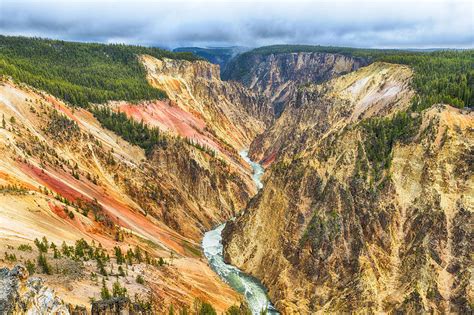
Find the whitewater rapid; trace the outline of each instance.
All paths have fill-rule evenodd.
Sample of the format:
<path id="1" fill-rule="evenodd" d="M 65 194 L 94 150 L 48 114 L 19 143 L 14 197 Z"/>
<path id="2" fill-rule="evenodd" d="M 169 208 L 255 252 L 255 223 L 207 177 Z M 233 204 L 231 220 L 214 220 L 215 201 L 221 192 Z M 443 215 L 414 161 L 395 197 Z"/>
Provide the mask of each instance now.
<path id="1" fill-rule="evenodd" d="M 244 295 L 253 314 L 260 314 L 262 310 L 266 310 L 268 314 L 279 314 L 272 305 L 267 295 L 267 290 L 257 279 L 246 274 L 237 268 L 224 262 L 223 253 L 222 235 L 221 234 L 225 226 L 225 223 L 205 233 L 202 243 L 204 253 L 212 269 L 227 283 L 235 290 Z M 253 179 L 258 189 L 262 188 L 264 184 L 260 181 L 264 171 L 263 167 L 259 164 L 250 160 L 247 150 L 239 153 L 244 160 L 250 164 L 253 170 Z"/>
<path id="2" fill-rule="evenodd" d="M 258 190 L 259 190 L 264 187 L 262 181 L 261 183 L 261 178 L 264 172 L 264 168 L 258 163 L 251 160 L 248 156 L 248 151 L 245 150 L 240 152 L 241 157 L 251 166 L 253 170 L 253 174 L 252 177 L 255 184 Z"/>

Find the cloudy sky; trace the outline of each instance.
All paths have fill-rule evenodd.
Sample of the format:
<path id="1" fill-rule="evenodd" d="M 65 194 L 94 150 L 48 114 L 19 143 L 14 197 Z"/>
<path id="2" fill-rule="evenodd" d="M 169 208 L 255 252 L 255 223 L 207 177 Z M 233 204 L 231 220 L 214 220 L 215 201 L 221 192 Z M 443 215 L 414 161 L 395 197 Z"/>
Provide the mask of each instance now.
<path id="1" fill-rule="evenodd" d="M 282 1 L 260 0 L 253 1 L 211 0 L 114 0 L 0 0 L 0 34 L 34 36 L 80 41 L 115 42 L 149 45 L 171 48 L 181 46 L 219 46 L 238 45 L 251 47 L 281 43 L 293 43 L 386 48 L 418 48 L 443 47 L 474 48 L 474 0 L 374 0 L 370 1 L 324 0 L 290 0 Z"/>

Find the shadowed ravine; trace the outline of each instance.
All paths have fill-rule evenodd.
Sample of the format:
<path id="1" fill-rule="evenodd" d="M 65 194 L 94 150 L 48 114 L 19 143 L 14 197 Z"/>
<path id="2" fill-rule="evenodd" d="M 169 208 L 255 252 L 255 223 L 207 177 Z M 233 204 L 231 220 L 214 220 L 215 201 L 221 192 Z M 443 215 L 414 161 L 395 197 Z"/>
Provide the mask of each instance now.
<path id="1" fill-rule="evenodd" d="M 244 295 L 253 314 L 259 314 L 262 310 L 266 309 L 268 314 L 279 314 L 273 306 L 268 298 L 266 288 L 255 278 L 244 273 L 237 268 L 224 262 L 223 253 L 222 237 L 221 233 L 225 226 L 225 223 L 212 230 L 205 233 L 202 244 L 205 256 L 208 260 L 211 267 L 222 279 L 238 292 Z M 264 168 L 259 164 L 248 159 L 248 151 L 241 151 L 242 158 L 252 166 L 253 172 L 253 179 L 258 189 L 262 189 L 263 185 L 260 179 L 263 174 Z"/>

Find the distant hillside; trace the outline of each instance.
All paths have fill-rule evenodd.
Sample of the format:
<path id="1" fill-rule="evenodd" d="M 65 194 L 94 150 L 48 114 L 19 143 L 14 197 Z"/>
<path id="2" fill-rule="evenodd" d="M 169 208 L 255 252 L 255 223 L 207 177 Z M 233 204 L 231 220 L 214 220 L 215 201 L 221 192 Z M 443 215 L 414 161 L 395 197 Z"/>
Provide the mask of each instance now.
<path id="1" fill-rule="evenodd" d="M 363 49 L 344 47 L 316 46 L 304 45 L 274 45 L 257 48 L 239 55 L 228 64 L 222 74 L 223 80 L 234 80 L 246 83 L 251 82 L 251 77 L 266 56 L 299 53 L 324 53 L 337 54 L 352 57 L 364 58 L 369 62 L 382 61 L 399 64 L 409 65 L 415 71 L 413 85 L 419 95 L 415 100 L 415 104 L 418 110 L 426 108 L 435 103 L 447 103 L 459 108 L 474 106 L 474 50 L 442 50 L 431 52 L 413 51 L 370 49 Z"/>
<path id="2" fill-rule="evenodd" d="M 138 62 L 137 55 L 147 54 L 159 58 L 164 57 L 174 59 L 194 60 L 201 59 L 190 53 L 176 53 L 156 48 L 115 44 L 83 43 L 34 38 L 0 36 L 0 75 L 7 75 L 16 80 L 46 91 L 74 105 L 84 107 L 90 103 L 102 103 L 109 100 L 124 100 L 133 101 L 159 99 L 166 97 L 165 93 L 150 86 L 146 80 L 144 67 Z"/>
<path id="3" fill-rule="evenodd" d="M 211 47 L 207 48 L 193 47 L 182 47 L 174 49 L 173 52 L 190 52 L 207 60 L 212 63 L 220 65 L 222 71 L 230 60 L 237 55 L 244 52 L 249 50 L 249 48 L 238 46 L 232 46 L 230 47 Z"/>

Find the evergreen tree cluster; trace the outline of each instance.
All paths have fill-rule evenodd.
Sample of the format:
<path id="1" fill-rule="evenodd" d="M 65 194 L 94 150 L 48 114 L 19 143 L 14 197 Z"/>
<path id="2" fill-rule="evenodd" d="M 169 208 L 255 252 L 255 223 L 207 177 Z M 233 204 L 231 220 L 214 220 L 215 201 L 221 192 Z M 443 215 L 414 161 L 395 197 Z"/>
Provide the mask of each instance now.
<path id="1" fill-rule="evenodd" d="M 0 36 L 0 75 L 8 75 L 17 81 L 26 83 L 36 88 L 47 91 L 73 105 L 87 107 L 89 103 L 103 103 L 109 100 L 118 100 L 137 101 L 166 98 L 165 92 L 151 87 L 146 80 L 145 70 L 138 60 L 137 55 L 146 54 L 159 58 L 193 60 L 200 59 L 190 53 L 176 53 L 156 48 L 116 44 L 81 43 L 35 38 Z"/>
<path id="2" fill-rule="evenodd" d="M 162 136 L 158 128 L 151 128 L 142 122 L 138 122 L 132 119 L 129 119 L 125 113 L 121 112 L 115 112 L 107 107 L 102 107 L 93 109 L 94 115 L 104 127 L 114 132 L 119 135 L 125 140 L 131 143 L 139 146 L 144 149 L 147 154 L 149 154 L 155 145 L 166 146 L 167 142 L 166 137 Z"/>
<path id="3" fill-rule="evenodd" d="M 420 111 L 429 107 L 434 104 L 443 103 L 451 105 L 458 108 L 470 107 L 474 107 L 474 50 L 454 51 L 437 51 L 429 53 L 411 53 L 407 52 L 403 53 L 383 55 L 376 58 L 378 60 L 394 63 L 407 65 L 413 68 L 414 74 L 412 84 L 417 93 L 413 103 L 413 111 Z"/>
<path id="4" fill-rule="evenodd" d="M 50 120 L 45 130 L 49 134 L 61 139 L 65 141 L 69 141 L 79 136 L 80 134 L 80 128 L 74 120 L 70 119 L 64 115 L 59 113 L 57 110 L 54 110 L 49 113 Z"/>
<path id="5" fill-rule="evenodd" d="M 6 193 L 19 195 L 23 195 L 28 193 L 28 190 L 25 188 L 15 184 L 9 184 L 5 185 L 0 185 L 0 193 L 2 193 L 6 194 Z"/>
<path id="6" fill-rule="evenodd" d="M 389 168 L 392 160 L 392 149 L 396 142 L 404 142 L 415 136 L 420 123 L 420 119 L 419 115 L 414 115 L 410 112 L 400 112 L 390 118 L 374 118 L 363 121 L 362 126 L 367 135 L 367 139 L 364 143 L 367 160 L 372 164 L 372 180 L 377 183 L 382 177 L 384 170 Z"/>
<path id="7" fill-rule="evenodd" d="M 184 138 L 163 133 L 156 127 L 150 127 L 142 121 L 138 122 L 130 118 L 124 112 L 116 112 L 107 107 L 103 106 L 97 107 L 98 106 L 92 108 L 92 112 L 102 126 L 112 131 L 124 139 L 132 144 L 137 145 L 145 150 L 146 155 L 150 154 L 155 146 L 162 147 L 166 147 L 172 141 L 189 145 L 207 154 L 212 157 L 216 157 L 217 155 L 216 151 L 208 146 L 200 143 L 190 138 Z"/>

